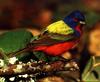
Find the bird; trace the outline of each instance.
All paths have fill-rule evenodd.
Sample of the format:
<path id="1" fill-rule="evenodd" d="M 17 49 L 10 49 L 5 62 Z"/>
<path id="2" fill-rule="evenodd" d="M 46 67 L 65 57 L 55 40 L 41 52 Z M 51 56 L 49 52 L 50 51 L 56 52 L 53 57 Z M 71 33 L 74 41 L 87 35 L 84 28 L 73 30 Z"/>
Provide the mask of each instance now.
<path id="1" fill-rule="evenodd" d="M 35 51 L 39 51 L 43 52 L 48 55 L 51 56 L 61 56 L 63 53 L 72 49 L 78 44 L 83 33 L 83 30 L 85 22 L 85 18 L 84 14 L 80 11 L 76 10 L 77 11 L 74 11 L 70 13 L 66 16 L 65 15 L 64 19 L 58 21 L 51 24 L 47 26 L 45 30 L 38 36 L 38 39 L 32 41 L 24 48 L 20 50 L 13 53 L 13 55 L 19 54 L 26 51 L 30 51 L 34 52 Z"/>

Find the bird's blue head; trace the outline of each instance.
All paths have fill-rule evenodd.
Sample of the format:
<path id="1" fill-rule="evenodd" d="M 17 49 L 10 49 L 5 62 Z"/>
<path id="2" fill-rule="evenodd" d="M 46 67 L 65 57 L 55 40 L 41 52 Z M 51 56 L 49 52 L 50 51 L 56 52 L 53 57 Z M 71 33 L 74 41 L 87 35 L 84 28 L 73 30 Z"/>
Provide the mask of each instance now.
<path id="1" fill-rule="evenodd" d="M 78 25 L 84 25 L 85 23 L 85 18 L 82 12 L 78 11 L 75 11 L 71 13 L 63 19 L 64 22 L 73 29 L 77 31 L 76 28 Z M 79 27 L 81 28 L 77 28 L 81 30 L 83 26 Z"/>

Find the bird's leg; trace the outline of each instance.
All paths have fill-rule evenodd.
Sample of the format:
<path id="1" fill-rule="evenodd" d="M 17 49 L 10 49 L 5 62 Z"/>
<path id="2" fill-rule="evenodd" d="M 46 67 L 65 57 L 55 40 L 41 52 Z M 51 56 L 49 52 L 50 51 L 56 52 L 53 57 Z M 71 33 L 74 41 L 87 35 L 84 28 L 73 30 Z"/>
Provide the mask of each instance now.
<path id="1" fill-rule="evenodd" d="M 67 59 L 61 56 L 60 57 L 61 58 L 58 60 L 62 61 L 67 62 L 71 59 Z"/>

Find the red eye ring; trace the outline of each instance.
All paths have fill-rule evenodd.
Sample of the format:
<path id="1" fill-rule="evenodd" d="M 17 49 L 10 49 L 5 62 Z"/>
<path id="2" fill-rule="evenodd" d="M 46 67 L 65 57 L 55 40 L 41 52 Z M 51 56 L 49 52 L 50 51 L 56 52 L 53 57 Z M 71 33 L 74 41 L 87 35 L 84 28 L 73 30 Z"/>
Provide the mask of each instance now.
<path id="1" fill-rule="evenodd" d="M 73 18 L 74 21 L 77 22 L 78 22 L 78 19 L 77 18 Z"/>

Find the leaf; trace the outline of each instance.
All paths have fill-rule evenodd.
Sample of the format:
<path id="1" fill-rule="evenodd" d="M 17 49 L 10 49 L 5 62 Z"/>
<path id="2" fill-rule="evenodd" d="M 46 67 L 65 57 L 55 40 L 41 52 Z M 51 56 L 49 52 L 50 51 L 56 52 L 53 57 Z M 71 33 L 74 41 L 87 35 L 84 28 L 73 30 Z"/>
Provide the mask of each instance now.
<path id="1" fill-rule="evenodd" d="M 100 60 L 100 56 L 99 59 L 93 56 L 94 57 L 91 57 L 87 65 L 86 66 L 86 67 L 82 75 L 82 80 L 85 82 L 100 82 L 100 61 L 98 62 L 96 61 Z"/>
<path id="2" fill-rule="evenodd" d="M 2 49 L 6 55 L 7 54 L 8 54 L 19 50 L 25 47 L 30 41 L 32 37 L 32 34 L 26 30 L 25 29 L 21 29 L 21 30 L 10 31 L 2 34 L 0 36 L 0 49 Z"/>

